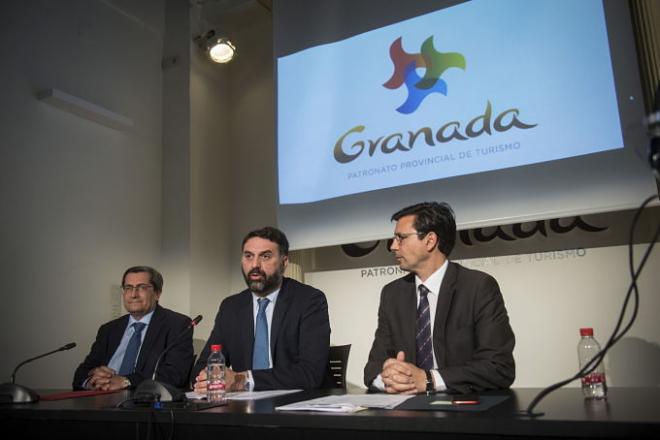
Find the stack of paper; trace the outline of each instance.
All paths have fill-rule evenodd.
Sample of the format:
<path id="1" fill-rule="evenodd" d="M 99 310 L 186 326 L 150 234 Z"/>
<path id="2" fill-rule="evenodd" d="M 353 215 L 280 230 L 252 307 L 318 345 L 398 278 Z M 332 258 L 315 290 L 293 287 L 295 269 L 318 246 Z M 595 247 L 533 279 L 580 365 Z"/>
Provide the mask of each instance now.
<path id="1" fill-rule="evenodd" d="M 391 409 L 413 396 L 392 395 L 382 394 L 346 394 L 344 395 L 335 395 L 308 400 L 282 406 L 276 407 L 275 410 L 292 411 L 314 411 L 344 413 L 350 413 L 360 411 L 369 408 L 374 408 Z"/>
<path id="2" fill-rule="evenodd" d="M 258 391 L 228 392 L 225 397 L 229 400 L 256 400 L 274 397 L 298 392 L 303 390 L 299 389 L 295 389 L 291 390 L 280 390 Z"/>
<path id="3" fill-rule="evenodd" d="M 256 400 L 274 397 L 287 394 L 298 392 L 303 390 L 297 389 L 291 390 L 281 390 L 259 391 L 227 392 L 224 397 L 228 400 Z M 200 394 L 193 391 L 185 393 L 187 398 L 193 400 L 206 400 L 206 394 Z"/>

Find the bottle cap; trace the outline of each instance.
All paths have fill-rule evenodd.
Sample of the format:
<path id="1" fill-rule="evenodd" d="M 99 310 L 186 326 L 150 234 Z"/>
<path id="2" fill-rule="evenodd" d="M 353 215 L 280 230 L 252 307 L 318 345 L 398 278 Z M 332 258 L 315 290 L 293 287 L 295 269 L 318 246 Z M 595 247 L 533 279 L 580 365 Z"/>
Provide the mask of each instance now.
<path id="1" fill-rule="evenodd" d="M 593 336 L 593 328 L 580 328 L 580 335 L 584 337 L 585 336 Z"/>
<path id="2" fill-rule="evenodd" d="M 211 351 L 215 352 L 220 351 L 221 351 L 222 347 L 222 345 L 220 344 L 214 344 L 212 345 L 211 346 Z"/>

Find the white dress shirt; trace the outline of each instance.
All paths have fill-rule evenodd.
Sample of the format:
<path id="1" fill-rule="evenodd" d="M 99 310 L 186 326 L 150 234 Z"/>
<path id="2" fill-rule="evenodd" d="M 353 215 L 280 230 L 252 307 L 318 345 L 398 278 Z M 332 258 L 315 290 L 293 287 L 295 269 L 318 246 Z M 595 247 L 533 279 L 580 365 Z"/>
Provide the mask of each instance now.
<path id="1" fill-rule="evenodd" d="M 265 297 L 269 300 L 265 311 L 267 322 L 268 330 L 269 364 L 269 368 L 272 368 L 273 364 L 272 359 L 272 355 L 270 347 L 272 321 L 273 313 L 280 289 L 278 289 Z M 253 319 L 254 327 L 253 331 L 256 333 L 256 326 L 257 316 L 259 308 L 258 301 L 261 297 L 252 292 L 253 300 Z M 254 388 L 254 381 L 251 370 L 247 370 L 246 387 L 248 391 L 252 391 Z"/>
<path id="2" fill-rule="evenodd" d="M 140 350 L 149 326 L 150 321 L 153 315 L 155 309 L 143 316 L 140 320 L 136 320 L 133 316 L 129 315 L 128 323 L 119 345 L 109 362 L 108 367 L 112 369 L 116 372 L 118 372 L 122 362 L 129 342 L 132 336 L 136 332 L 132 324 L 139 322 L 146 324 L 141 333 Z M 138 358 L 139 356 L 139 351 L 138 352 Z"/>
<path id="3" fill-rule="evenodd" d="M 417 302 L 417 307 L 420 301 L 419 286 L 423 284 L 429 291 L 427 295 L 429 303 L 429 309 L 431 325 L 431 334 L 433 334 L 439 291 L 448 266 L 448 260 L 440 267 L 423 282 L 416 274 L 415 279 Z M 446 385 L 438 370 L 438 366 L 434 350 L 432 348 L 433 358 L 433 369 L 431 370 L 434 380 L 436 391 L 442 391 L 446 390 Z M 373 386 L 382 391 L 385 391 L 385 385 L 380 374 L 372 382 Z"/>

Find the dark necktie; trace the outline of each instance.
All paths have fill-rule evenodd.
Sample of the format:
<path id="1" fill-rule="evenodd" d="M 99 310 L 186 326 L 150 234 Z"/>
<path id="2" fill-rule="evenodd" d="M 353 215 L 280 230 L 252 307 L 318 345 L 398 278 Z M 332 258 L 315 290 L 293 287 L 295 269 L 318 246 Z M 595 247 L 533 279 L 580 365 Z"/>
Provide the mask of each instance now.
<path id="1" fill-rule="evenodd" d="M 141 343 L 141 334 L 146 324 L 144 323 L 137 322 L 132 325 L 134 332 L 130 339 L 119 370 L 118 374 L 122 376 L 131 375 L 134 371 L 136 362 Z"/>
<path id="2" fill-rule="evenodd" d="M 423 285 L 419 286 L 420 299 L 417 312 L 416 355 L 416 363 L 418 367 L 425 370 L 429 370 L 433 368 L 432 339 L 429 302 L 427 297 L 429 290 Z"/>
<path id="3" fill-rule="evenodd" d="M 269 367 L 268 327 L 265 311 L 270 299 L 266 298 L 259 298 L 258 303 L 259 308 L 256 319 L 256 323 L 252 370 L 268 369 Z"/>

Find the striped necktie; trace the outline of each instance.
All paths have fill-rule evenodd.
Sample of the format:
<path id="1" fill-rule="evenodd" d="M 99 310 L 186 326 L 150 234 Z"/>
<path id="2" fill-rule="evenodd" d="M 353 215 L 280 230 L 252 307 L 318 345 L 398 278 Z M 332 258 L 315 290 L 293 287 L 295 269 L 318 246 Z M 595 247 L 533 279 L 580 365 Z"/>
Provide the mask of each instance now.
<path id="1" fill-rule="evenodd" d="M 428 288 L 421 284 L 418 288 L 420 296 L 420 300 L 417 310 L 417 318 L 416 322 L 417 326 L 416 339 L 416 364 L 420 369 L 429 370 L 433 368 L 432 339 L 429 302 L 427 297 L 429 292 Z"/>

